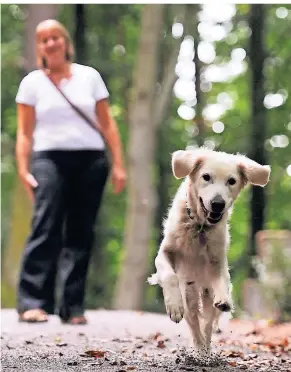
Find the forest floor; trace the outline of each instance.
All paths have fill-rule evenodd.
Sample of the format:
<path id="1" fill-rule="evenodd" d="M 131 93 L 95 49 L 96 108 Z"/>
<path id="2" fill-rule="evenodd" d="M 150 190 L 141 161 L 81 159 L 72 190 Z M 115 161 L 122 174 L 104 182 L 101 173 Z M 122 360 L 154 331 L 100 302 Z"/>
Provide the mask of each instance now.
<path id="1" fill-rule="evenodd" d="M 276 325 L 269 325 L 265 322 L 256 322 L 234 319 L 230 321 L 222 333 L 213 335 L 213 354 L 208 360 L 198 360 L 194 358 L 189 346 L 189 333 L 184 319 L 180 324 L 173 323 L 166 315 L 131 311 L 93 310 L 86 313 L 89 321 L 87 325 L 80 326 L 62 325 L 57 316 L 51 316 L 48 323 L 40 324 L 18 323 L 15 310 L 7 309 L 1 309 L 1 371 L 25 371 L 29 372 L 62 371 L 103 371 L 114 372 L 141 371 L 167 372 L 174 371 L 224 372 L 245 370 L 250 371 L 280 371 L 291 372 L 291 323 Z"/>

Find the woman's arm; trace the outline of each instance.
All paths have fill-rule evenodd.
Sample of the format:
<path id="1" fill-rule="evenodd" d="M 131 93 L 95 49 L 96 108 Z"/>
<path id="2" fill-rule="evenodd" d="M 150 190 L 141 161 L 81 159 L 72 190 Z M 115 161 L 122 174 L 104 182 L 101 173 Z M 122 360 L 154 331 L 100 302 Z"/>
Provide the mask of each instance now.
<path id="1" fill-rule="evenodd" d="M 37 187 L 38 184 L 34 177 L 30 173 L 29 168 L 30 158 L 32 146 L 34 125 L 35 125 L 35 111 L 33 106 L 29 106 L 24 104 L 17 104 L 17 128 L 16 151 L 16 159 L 17 163 L 18 173 L 31 200 L 33 200 L 33 196 L 32 187 Z"/>
<path id="2" fill-rule="evenodd" d="M 112 155 L 112 159 L 113 163 L 112 168 L 112 181 L 114 188 L 114 192 L 117 193 L 121 191 L 124 187 L 126 179 L 126 173 L 123 164 L 122 147 L 119 133 L 118 128 L 115 121 L 111 116 L 108 102 L 105 98 L 96 103 L 96 113 L 101 127 L 101 131 L 108 145 Z"/>

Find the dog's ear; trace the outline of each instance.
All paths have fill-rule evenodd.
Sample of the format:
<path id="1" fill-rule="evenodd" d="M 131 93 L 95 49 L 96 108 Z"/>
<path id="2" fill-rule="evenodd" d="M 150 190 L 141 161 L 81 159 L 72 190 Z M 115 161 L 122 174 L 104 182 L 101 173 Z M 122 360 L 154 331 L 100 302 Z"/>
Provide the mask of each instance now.
<path id="1" fill-rule="evenodd" d="M 198 155 L 198 153 L 199 152 L 187 150 L 189 151 L 177 150 L 179 151 L 175 151 L 172 155 L 172 169 L 174 176 L 178 179 L 183 178 L 190 174 L 201 162 L 202 160 L 201 156 Z"/>
<path id="2" fill-rule="evenodd" d="M 254 185 L 262 186 L 262 187 L 266 185 L 268 183 L 270 175 L 271 169 L 269 165 L 261 165 L 258 163 L 246 157 L 242 156 L 238 156 L 238 166 L 243 178 L 245 183 L 250 183 Z"/>

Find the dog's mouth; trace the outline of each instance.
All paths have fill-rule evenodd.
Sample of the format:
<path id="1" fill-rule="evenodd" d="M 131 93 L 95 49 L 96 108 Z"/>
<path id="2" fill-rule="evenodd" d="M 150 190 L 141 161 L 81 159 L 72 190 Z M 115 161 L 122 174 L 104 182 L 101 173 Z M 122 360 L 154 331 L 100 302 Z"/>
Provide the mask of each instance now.
<path id="1" fill-rule="evenodd" d="M 205 206 L 201 197 L 199 198 L 202 209 L 206 218 L 209 223 L 214 224 L 218 223 L 222 218 L 223 217 L 223 213 L 217 213 L 208 211 Z"/>

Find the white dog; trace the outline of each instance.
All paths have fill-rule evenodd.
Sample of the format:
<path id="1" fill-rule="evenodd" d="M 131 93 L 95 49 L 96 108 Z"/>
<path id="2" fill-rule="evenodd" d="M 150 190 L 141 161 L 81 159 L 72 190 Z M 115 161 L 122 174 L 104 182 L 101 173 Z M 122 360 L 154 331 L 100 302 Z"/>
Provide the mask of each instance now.
<path id="1" fill-rule="evenodd" d="M 270 174 L 270 167 L 261 165 L 242 155 L 233 155 L 202 148 L 196 150 L 180 151 L 174 152 L 172 158 L 172 168 L 174 176 L 179 179 L 186 177 L 180 186 L 164 223 L 164 237 L 155 261 L 157 272 L 147 280 L 151 285 L 158 284 L 162 286 L 166 310 L 171 319 L 178 323 L 184 317 L 190 328 L 195 349 L 200 353 L 209 354 L 213 327 L 217 323 L 220 313 L 232 311 L 231 286 L 227 257 L 227 251 L 230 239 L 227 222 L 230 215 L 233 203 L 244 186 L 248 183 L 255 185 L 263 186 L 267 184 Z"/>

